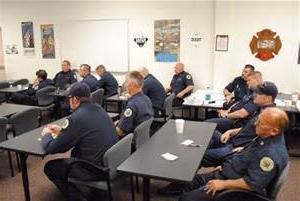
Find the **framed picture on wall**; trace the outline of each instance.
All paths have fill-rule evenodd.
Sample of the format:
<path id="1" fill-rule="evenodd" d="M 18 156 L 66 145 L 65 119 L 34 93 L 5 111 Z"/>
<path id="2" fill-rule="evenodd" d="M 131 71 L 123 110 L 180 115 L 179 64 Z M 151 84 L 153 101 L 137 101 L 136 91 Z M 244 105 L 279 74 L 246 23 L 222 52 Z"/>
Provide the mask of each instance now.
<path id="1" fill-rule="evenodd" d="M 227 35 L 216 35 L 216 39 L 215 50 L 218 51 L 228 51 L 228 44 L 229 36 Z"/>

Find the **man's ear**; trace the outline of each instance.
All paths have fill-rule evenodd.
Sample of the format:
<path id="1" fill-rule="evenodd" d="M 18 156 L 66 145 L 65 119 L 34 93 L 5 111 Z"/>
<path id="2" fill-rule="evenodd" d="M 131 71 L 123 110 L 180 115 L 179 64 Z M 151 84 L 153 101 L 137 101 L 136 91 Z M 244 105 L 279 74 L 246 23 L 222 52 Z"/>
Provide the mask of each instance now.
<path id="1" fill-rule="evenodd" d="M 271 128 L 270 131 L 271 136 L 275 136 L 279 134 L 279 129 L 277 128 Z"/>

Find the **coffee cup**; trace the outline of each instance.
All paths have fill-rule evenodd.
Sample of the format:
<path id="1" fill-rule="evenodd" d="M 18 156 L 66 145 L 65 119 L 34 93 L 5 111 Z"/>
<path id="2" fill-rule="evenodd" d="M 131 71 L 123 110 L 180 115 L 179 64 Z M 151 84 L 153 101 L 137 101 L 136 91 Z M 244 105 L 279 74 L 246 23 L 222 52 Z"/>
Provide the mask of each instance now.
<path id="1" fill-rule="evenodd" d="M 175 120 L 176 128 L 176 132 L 179 133 L 183 133 L 185 120 L 183 119 L 177 119 Z"/>

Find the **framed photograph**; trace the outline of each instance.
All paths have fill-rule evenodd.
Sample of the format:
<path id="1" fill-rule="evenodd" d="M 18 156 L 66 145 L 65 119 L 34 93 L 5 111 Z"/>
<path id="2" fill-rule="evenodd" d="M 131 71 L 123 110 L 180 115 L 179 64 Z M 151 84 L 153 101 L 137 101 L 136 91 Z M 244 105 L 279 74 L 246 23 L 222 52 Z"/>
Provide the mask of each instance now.
<path id="1" fill-rule="evenodd" d="M 215 50 L 218 51 L 228 51 L 228 41 L 229 39 L 228 35 L 216 35 L 216 41 Z"/>

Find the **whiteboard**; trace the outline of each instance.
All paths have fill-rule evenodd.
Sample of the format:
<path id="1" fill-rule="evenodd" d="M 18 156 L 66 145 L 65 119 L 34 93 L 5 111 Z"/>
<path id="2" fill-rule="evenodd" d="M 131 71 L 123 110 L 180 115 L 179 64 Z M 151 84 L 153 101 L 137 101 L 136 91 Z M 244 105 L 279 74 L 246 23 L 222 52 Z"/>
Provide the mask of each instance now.
<path id="1" fill-rule="evenodd" d="M 98 65 L 102 64 L 106 67 L 108 71 L 117 72 L 127 72 L 129 68 L 129 58 L 128 19 L 111 19 L 107 20 L 86 20 L 70 21 L 63 23 L 59 29 L 59 35 L 61 58 L 62 60 L 66 59 L 71 61 L 73 67 L 78 67 L 82 64 L 89 64 L 93 71 Z"/>

